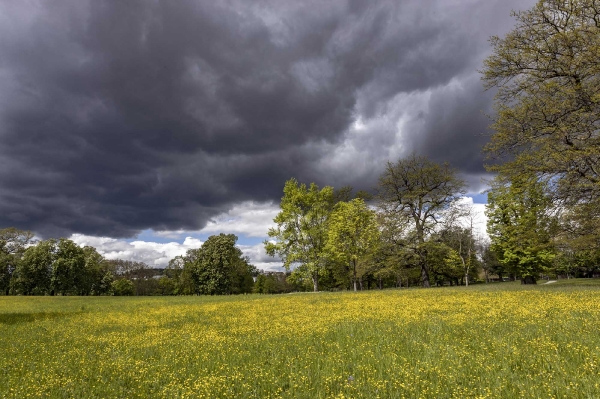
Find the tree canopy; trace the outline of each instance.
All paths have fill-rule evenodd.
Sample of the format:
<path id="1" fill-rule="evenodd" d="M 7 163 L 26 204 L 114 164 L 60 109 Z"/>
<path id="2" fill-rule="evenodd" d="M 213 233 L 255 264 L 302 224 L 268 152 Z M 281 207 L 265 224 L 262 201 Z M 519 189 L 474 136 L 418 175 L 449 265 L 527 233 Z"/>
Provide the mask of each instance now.
<path id="1" fill-rule="evenodd" d="M 268 234 L 274 241 L 265 241 L 265 247 L 267 254 L 274 256 L 278 255 L 282 258 L 284 267 L 289 270 L 293 264 L 298 264 L 294 273 L 312 279 L 314 291 L 318 291 L 319 278 L 326 268 L 326 259 L 324 255 L 327 238 L 328 221 L 334 206 L 334 190 L 329 185 L 321 189 L 313 183 L 308 187 L 304 184 L 300 184 L 294 179 L 290 179 L 285 183 L 283 196 L 280 205 L 281 210 L 275 218 L 276 227 L 269 229 Z"/>
<path id="2" fill-rule="evenodd" d="M 326 246 L 326 251 L 335 259 L 341 262 L 345 265 L 350 265 L 351 269 L 354 291 L 357 291 L 357 269 L 359 262 L 363 261 L 366 256 L 372 253 L 376 250 L 379 240 L 379 229 L 375 213 L 369 209 L 362 199 L 354 199 L 348 202 L 339 202 L 335 207 L 330 219 L 328 231 L 328 240 Z"/>

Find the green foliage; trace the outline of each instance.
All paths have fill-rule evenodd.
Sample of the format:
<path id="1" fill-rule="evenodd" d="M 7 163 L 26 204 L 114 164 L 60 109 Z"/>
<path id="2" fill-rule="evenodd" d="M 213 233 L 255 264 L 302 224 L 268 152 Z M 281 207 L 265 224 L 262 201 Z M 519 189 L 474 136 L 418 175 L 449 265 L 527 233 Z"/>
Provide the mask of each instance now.
<path id="1" fill-rule="evenodd" d="M 377 248 L 379 241 L 379 230 L 375 213 L 366 206 L 365 202 L 361 199 L 355 199 L 348 202 L 339 202 L 330 217 L 328 229 L 328 238 L 325 250 L 334 260 L 343 264 L 351 265 L 351 268 L 354 290 L 357 291 L 357 274 L 362 275 L 365 271 L 364 267 L 359 270 L 360 265 L 365 265 L 367 260 L 367 256 L 373 254 Z"/>
<path id="2" fill-rule="evenodd" d="M 62 237 L 56 244 L 54 251 L 54 260 L 52 264 L 51 277 L 51 289 L 52 293 L 59 293 L 63 295 L 76 293 L 78 288 L 82 289 L 86 281 L 86 259 L 84 250 L 72 241 Z"/>
<path id="3" fill-rule="evenodd" d="M 44 295 L 50 292 L 52 273 L 52 269 L 55 258 L 56 244 L 56 240 L 51 239 L 42 241 L 37 244 L 26 249 L 15 270 L 14 282 L 15 292 L 19 294 L 28 295 Z"/>
<path id="4" fill-rule="evenodd" d="M 17 228 L 10 228 L 0 229 L 0 293 L 7 295 L 10 293 L 11 280 L 16 267 L 27 247 L 33 241 L 33 233 L 26 231 L 15 229 Z"/>
<path id="5" fill-rule="evenodd" d="M 195 293 L 206 295 L 238 294 L 252 292 L 253 282 L 253 276 L 257 271 L 243 255 L 240 249 L 236 247 L 237 237 L 232 234 L 211 235 L 198 250 L 189 250 L 186 256 L 186 263 L 191 272 Z"/>
<path id="6" fill-rule="evenodd" d="M 460 281 L 468 286 L 470 281 L 476 280 L 480 267 L 480 263 L 477 257 L 477 242 L 473 232 L 473 219 L 472 210 L 467 207 L 466 212 L 459 212 L 459 217 L 467 218 L 469 222 L 468 227 L 463 227 L 459 224 L 451 224 L 440 232 L 438 240 L 446 245 L 450 252 L 444 262 L 447 267 L 445 275 L 452 282 L 456 282 Z"/>
<path id="7" fill-rule="evenodd" d="M 14 293 L 25 295 L 105 295 L 110 293 L 113 276 L 107 263 L 101 255 L 92 247 L 86 247 L 82 248 L 70 240 L 63 238 L 59 240 L 49 239 L 28 247 L 18 261 L 11 280 L 11 285 Z"/>
<path id="8" fill-rule="evenodd" d="M 115 296 L 130 296 L 134 295 L 134 283 L 130 280 L 123 278 L 119 278 L 121 279 L 114 280 L 111 285 L 112 291 Z"/>
<path id="9" fill-rule="evenodd" d="M 300 184 L 294 179 L 289 179 L 284 186 L 284 195 L 280 204 L 281 210 L 274 220 L 277 226 L 268 230 L 268 234 L 274 241 L 265 241 L 265 251 L 272 256 L 280 256 L 283 260 L 284 267 L 289 271 L 295 264 L 294 274 L 301 278 L 311 278 L 314 290 L 318 292 L 319 276 L 324 273 L 327 265 L 324 254 L 327 237 L 327 231 L 329 218 L 335 204 L 334 191 L 332 187 L 327 186 L 320 190 L 314 183 L 308 187 L 304 184 Z"/>
<path id="10" fill-rule="evenodd" d="M 490 282 L 490 275 L 498 275 L 498 280 L 502 281 L 503 277 L 506 276 L 507 272 L 505 269 L 503 264 L 499 262 L 498 257 L 496 253 L 492 248 L 491 243 L 487 242 L 484 245 L 482 249 L 482 268 L 485 274 L 486 282 Z"/>
<path id="11" fill-rule="evenodd" d="M 267 272 L 265 273 L 259 273 L 256 279 L 253 289 L 253 293 L 266 294 L 276 294 L 290 292 L 298 288 L 290 285 L 286 279 L 287 275 L 285 273 L 277 272 Z"/>
<path id="12" fill-rule="evenodd" d="M 488 204 L 486 208 L 486 213 L 488 217 L 488 233 L 491 239 L 491 246 L 498 258 L 499 262 L 505 266 L 508 271 L 521 277 L 523 283 L 535 283 L 535 279 L 550 266 L 555 256 L 555 252 L 551 242 L 552 229 L 554 221 L 549 212 L 550 199 L 544 194 L 543 183 L 529 179 L 521 179 L 507 182 L 497 179 L 494 183 L 488 195 Z"/>

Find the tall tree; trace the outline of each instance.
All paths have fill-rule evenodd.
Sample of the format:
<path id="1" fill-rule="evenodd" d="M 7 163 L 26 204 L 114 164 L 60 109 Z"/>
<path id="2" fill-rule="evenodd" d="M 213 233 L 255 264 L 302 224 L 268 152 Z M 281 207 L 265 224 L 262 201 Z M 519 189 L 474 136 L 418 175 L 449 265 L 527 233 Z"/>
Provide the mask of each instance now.
<path id="1" fill-rule="evenodd" d="M 31 244 L 33 239 L 33 233 L 21 230 L 12 227 L 10 228 L 0 229 L 0 291 L 7 295 L 9 295 L 11 279 L 19 261 L 29 244 Z"/>
<path id="2" fill-rule="evenodd" d="M 570 210 L 565 215 L 566 228 L 580 225 L 582 218 L 588 220 L 586 228 L 577 230 L 579 235 L 590 235 L 594 238 L 588 241 L 588 247 L 595 245 L 600 239 L 599 218 L 587 218 L 588 213 L 600 214 L 600 81 L 600 63 L 597 58 L 600 53 L 600 0 L 540 0 L 531 10 L 514 13 L 517 22 L 515 28 L 503 38 L 491 37 L 492 53 L 485 61 L 482 73 L 487 88 L 498 87 L 495 104 L 497 113 L 492 127 L 495 132 L 486 150 L 490 156 L 500 161 L 489 168 L 509 178 L 516 177 L 525 173 L 548 182 L 554 196 L 562 200 L 562 206 Z"/>
<path id="3" fill-rule="evenodd" d="M 85 272 L 76 276 L 75 281 L 78 295 L 104 295 L 110 292 L 112 282 L 114 278 L 112 273 L 109 269 L 106 261 L 102 255 L 93 247 L 89 246 L 85 246 L 83 249 L 85 264 Z"/>
<path id="4" fill-rule="evenodd" d="M 326 250 L 335 259 L 351 267 L 352 278 L 354 291 L 357 291 L 357 270 L 360 261 L 364 261 L 366 256 L 374 252 L 379 241 L 379 230 L 375 213 L 369 209 L 362 199 L 355 199 L 348 202 L 339 202 L 336 206 L 330 218 Z"/>
<path id="5" fill-rule="evenodd" d="M 83 248 L 79 247 L 76 243 L 69 239 L 61 238 L 56 244 L 54 252 L 54 261 L 52 262 L 51 277 L 51 292 L 63 295 L 76 293 L 86 279 L 87 275 L 85 254 Z"/>
<path id="6" fill-rule="evenodd" d="M 325 247 L 327 239 L 327 226 L 334 203 L 334 190 L 329 185 L 320 190 L 317 185 L 313 183 L 308 187 L 304 184 L 300 184 L 294 179 L 290 179 L 285 183 L 283 196 L 280 206 L 281 210 L 275 218 L 276 227 L 269 229 L 268 234 L 274 241 L 264 241 L 266 252 L 271 256 L 279 256 L 283 259 L 284 267 L 288 270 L 297 265 L 293 273 L 312 279 L 314 292 L 318 291 L 319 285 L 319 278 L 326 267 Z"/>
<path id="7" fill-rule="evenodd" d="M 401 245 L 417 254 L 423 287 L 430 287 L 430 281 L 427 260 L 427 249 L 425 245 L 434 227 L 443 219 L 443 215 L 459 200 L 464 193 L 465 183 L 456 176 L 456 172 L 446 164 L 440 165 L 420 156 L 412 155 L 395 163 L 388 162 L 384 172 L 379 179 L 378 194 L 378 205 L 382 212 L 384 223 L 402 227 L 402 235 Z"/>
<path id="8" fill-rule="evenodd" d="M 524 178 L 507 182 L 497 178 L 488 194 L 488 204 L 485 209 L 488 220 L 487 230 L 491 240 L 491 247 L 497 255 L 499 262 L 505 266 L 508 271 L 520 276 L 522 284 L 535 284 L 540 273 L 550 266 L 555 255 L 551 239 L 554 222 L 549 210 L 550 201 L 544 192 L 542 183 Z"/>

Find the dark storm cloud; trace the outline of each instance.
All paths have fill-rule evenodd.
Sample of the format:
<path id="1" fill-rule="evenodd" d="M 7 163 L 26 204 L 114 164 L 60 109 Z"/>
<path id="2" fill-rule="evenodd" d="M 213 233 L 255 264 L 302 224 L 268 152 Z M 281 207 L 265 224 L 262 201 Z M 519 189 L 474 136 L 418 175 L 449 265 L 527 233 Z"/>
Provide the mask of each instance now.
<path id="1" fill-rule="evenodd" d="M 2 2 L 0 10 L 0 226 L 19 226 L 47 235 L 78 233 L 129 237 L 142 229 L 195 229 L 203 226 L 208 218 L 243 200 L 278 200 L 284 181 L 292 176 L 322 184 L 348 183 L 364 189 L 373 183 L 385 160 L 414 149 L 438 160 L 449 160 L 469 177 L 481 174 L 481 135 L 488 123 L 481 111 L 489 110 L 490 94 L 482 92 L 476 71 L 488 50 L 487 37 L 511 27 L 510 8 L 531 6 L 521 1 L 455 0 L 257 2 L 167 1 Z M 363 170 L 354 172 L 344 161 L 344 148 L 361 148 Z M 358 138 L 350 133 L 357 120 L 365 121 L 366 131 Z M 403 96 L 414 96 L 419 100 L 403 109 Z M 398 119 L 403 118 L 412 131 L 398 131 Z M 389 149 L 402 142 L 395 153 Z"/>

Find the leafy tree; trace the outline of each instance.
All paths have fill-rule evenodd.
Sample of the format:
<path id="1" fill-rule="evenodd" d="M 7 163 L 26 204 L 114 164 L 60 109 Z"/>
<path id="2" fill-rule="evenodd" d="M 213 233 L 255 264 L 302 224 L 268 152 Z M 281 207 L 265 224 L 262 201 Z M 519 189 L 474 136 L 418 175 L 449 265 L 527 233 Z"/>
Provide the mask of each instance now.
<path id="1" fill-rule="evenodd" d="M 374 251 L 379 241 L 379 231 L 376 217 L 373 211 L 368 208 L 362 199 L 355 199 L 348 202 L 339 202 L 331 215 L 328 230 L 328 238 L 325 250 L 335 259 L 351 266 L 353 289 L 357 292 L 357 271 L 359 262 L 364 261 L 366 256 Z"/>
<path id="2" fill-rule="evenodd" d="M 378 194 L 378 204 L 383 216 L 382 220 L 385 225 L 392 225 L 396 236 L 395 241 L 404 248 L 413 252 L 417 256 L 423 287 L 430 287 L 429 269 L 427 263 L 427 249 L 425 244 L 436 225 L 442 220 L 443 216 L 460 198 L 464 191 L 465 184 L 447 164 L 440 165 L 425 158 L 414 154 L 395 163 L 388 162 L 386 168 L 379 181 Z"/>
<path id="3" fill-rule="evenodd" d="M 29 244 L 31 244 L 33 239 L 33 233 L 21 230 L 12 227 L 10 228 L 0 229 L 0 291 L 7 295 L 9 294 L 10 290 L 11 279 L 19 261 Z"/>
<path id="4" fill-rule="evenodd" d="M 195 293 L 195 285 L 193 277 L 193 263 L 196 257 L 192 259 L 189 255 L 197 253 L 197 249 L 189 250 L 185 256 L 177 256 L 170 260 L 165 272 L 166 277 L 173 281 L 174 287 L 173 295 L 191 295 Z"/>
<path id="5" fill-rule="evenodd" d="M 532 9 L 514 14 L 517 21 L 516 27 L 503 38 L 491 37 L 492 54 L 486 59 L 482 73 L 486 86 L 498 88 L 496 99 L 497 116 L 492 127 L 495 132 L 486 150 L 491 157 L 504 161 L 490 167 L 509 179 L 525 174 L 548 182 L 555 198 L 561 199 L 566 212 L 563 219 L 566 229 L 576 233 L 571 239 L 582 235 L 592 237 L 585 245 L 589 249 L 600 242 L 600 219 L 588 215 L 600 215 L 600 136 L 598 128 L 600 121 L 600 64 L 597 57 L 600 52 L 600 3 L 596 0 L 540 0 Z"/>
<path id="6" fill-rule="evenodd" d="M 71 293 L 76 293 L 78 288 L 84 288 L 82 286 L 87 277 L 86 262 L 84 250 L 75 243 L 69 239 L 61 238 L 56 244 L 54 251 L 54 259 L 51 270 L 51 294 L 58 293 L 64 295 Z"/>
<path id="7" fill-rule="evenodd" d="M 133 282 L 125 278 L 119 278 L 121 279 L 114 280 L 111 285 L 114 296 L 132 296 L 134 293 L 134 286 Z"/>
<path id="8" fill-rule="evenodd" d="M 192 277 L 195 283 L 195 289 L 198 294 L 209 295 L 230 294 L 251 293 L 253 284 L 253 276 L 256 272 L 255 266 L 250 265 L 247 258 L 243 256 L 242 251 L 235 246 L 237 238 L 234 234 L 222 234 L 210 236 L 199 249 L 188 251 L 188 257 L 192 272 Z"/>
<path id="9" fill-rule="evenodd" d="M 43 295 L 50 292 L 51 286 L 52 267 L 56 256 L 56 248 L 57 242 L 53 239 L 41 241 L 40 242 L 26 249 L 15 270 L 15 289 L 17 293 L 28 295 Z"/>
<path id="10" fill-rule="evenodd" d="M 544 193 L 542 183 L 529 180 L 525 179 L 508 182 L 497 179 L 488 194 L 488 204 L 485 209 L 488 219 L 487 231 L 491 239 L 491 247 L 497 255 L 499 262 L 505 266 L 508 271 L 520 276 L 522 284 L 535 284 L 540 272 L 550 266 L 555 255 L 551 240 L 553 221 L 549 211 L 550 200 Z"/>
<path id="11" fill-rule="evenodd" d="M 456 249 L 448 248 L 447 254 L 444 260 L 447 270 L 446 275 L 450 277 L 451 281 L 456 279 L 457 281 L 462 275 L 464 264 L 464 259 Z M 468 285 L 468 280 L 466 280 L 466 285 Z"/>
<path id="12" fill-rule="evenodd" d="M 75 286 L 77 287 L 78 295 L 105 295 L 110 293 L 112 281 L 113 281 L 114 277 L 108 266 L 107 262 L 101 254 L 99 254 L 95 248 L 90 246 L 83 247 L 83 251 L 85 262 L 85 273 L 79 274 L 75 277 Z"/>
<path id="13" fill-rule="evenodd" d="M 265 241 L 266 252 L 271 256 L 279 256 L 283 259 L 284 267 L 289 271 L 293 265 L 298 265 L 293 272 L 301 278 L 311 278 L 314 291 L 319 291 L 319 277 L 324 273 L 327 266 L 325 254 L 325 248 L 327 237 L 327 227 L 330 215 L 335 201 L 333 188 L 328 186 L 321 189 L 313 183 L 308 187 L 304 184 L 300 184 L 294 179 L 289 179 L 284 186 L 284 195 L 280 203 L 281 210 L 274 220 L 277 226 L 268 230 L 268 236 L 276 241 Z"/>

